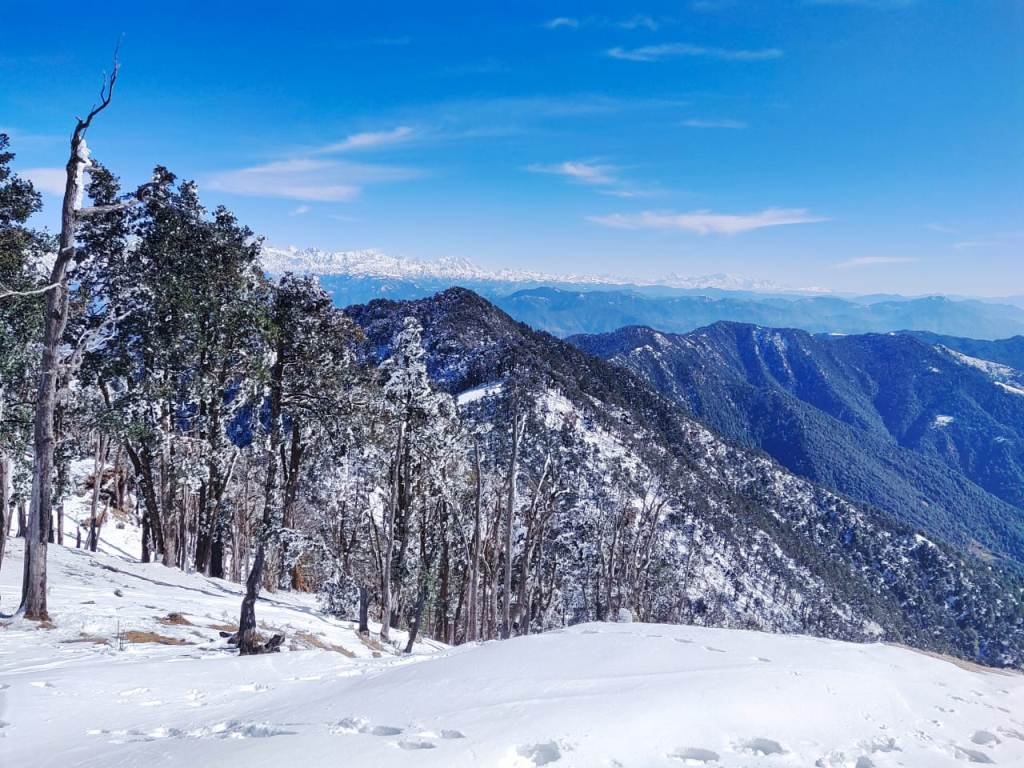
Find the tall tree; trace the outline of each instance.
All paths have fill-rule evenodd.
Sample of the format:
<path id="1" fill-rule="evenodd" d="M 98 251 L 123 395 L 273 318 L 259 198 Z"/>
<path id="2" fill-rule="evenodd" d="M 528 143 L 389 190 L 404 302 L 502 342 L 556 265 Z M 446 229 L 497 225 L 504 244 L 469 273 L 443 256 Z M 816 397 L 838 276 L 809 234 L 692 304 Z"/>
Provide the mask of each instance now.
<path id="1" fill-rule="evenodd" d="M 339 420 L 343 420 L 348 408 L 347 399 L 351 391 L 354 365 L 351 349 L 355 334 L 354 326 L 340 311 L 333 308 L 330 297 L 312 279 L 285 275 L 273 291 L 271 315 L 272 360 L 267 385 L 266 467 L 262 517 L 256 533 L 256 547 L 241 608 L 238 637 L 239 652 L 244 655 L 273 650 L 276 646 L 261 643 L 256 628 L 255 605 L 263 580 L 267 556 L 273 548 L 280 554 L 288 554 L 287 540 L 292 535 L 311 434 L 326 442 L 331 431 L 340 431 Z"/>

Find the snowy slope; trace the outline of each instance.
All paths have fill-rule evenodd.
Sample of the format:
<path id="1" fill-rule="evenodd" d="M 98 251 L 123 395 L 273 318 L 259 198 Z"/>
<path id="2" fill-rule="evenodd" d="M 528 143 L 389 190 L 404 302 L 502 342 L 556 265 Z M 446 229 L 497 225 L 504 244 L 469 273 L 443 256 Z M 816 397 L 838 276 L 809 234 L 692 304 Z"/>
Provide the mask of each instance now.
<path id="1" fill-rule="evenodd" d="M 260 603 L 257 616 L 295 638 L 302 630 L 353 653 L 318 648 L 243 659 L 223 650 L 210 625 L 231 619 L 237 607 L 237 587 L 167 569 L 52 547 L 54 629 L 38 629 L 7 621 L 0 632 L 0 764 L 24 766 L 287 766 L 528 766 L 761 766 L 938 767 L 979 763 L 1024 765 L 1024 676 L 963 666 L 902 648 L 731 630 L 636 624 L 587 624 L 552 633 L 399 658 L 386 653 L 376 658 L 345 623 L 319 617 L 310 602 L 282 595 Z M 123 651 L 98 641 L 117 638 L 112 619 L 196 644 L 127 643 Z M 21 562 L 20 542 L 12 542 L 11 558 L 0 575 L 3 605 L 14 603 Z M 192 625 L 159 625 L 155 617 L 180 611 Z M 83 631 L 95 642 L 69 642 Z"/>

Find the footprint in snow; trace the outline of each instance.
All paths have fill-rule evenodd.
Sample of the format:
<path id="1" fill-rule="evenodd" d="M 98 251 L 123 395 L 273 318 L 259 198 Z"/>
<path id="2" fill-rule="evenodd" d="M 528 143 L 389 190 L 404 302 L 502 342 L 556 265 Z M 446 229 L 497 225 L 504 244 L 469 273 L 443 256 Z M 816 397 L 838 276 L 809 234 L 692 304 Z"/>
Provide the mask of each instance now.
<path id="1" fill-rule="evenodd" d="M 553 741 L 539 743 L 526 745 L 522 745 L 516 748 L 517 755 L 528 760 L 530 765 L 535 766 L 541 766 L 553 763 L 561 759 L 562 755 L 561 749 L 557 743 Z"/>
<path id="2" fill-rule="evenodd" d="M 770 663 L 771 659 L 764 657 L 758 656 L 754 656 L 750 658 L 755 662 L 764 663 Z"/>
<path id="3" fill-rule="evenodd" d="M 777 741 L 762 737 L 758 737 L 739 743 L 737 746 L 740 751 L 757 756 L 781 755 L 788 751 Z"/>
<path id="4" fill-rule="evenodd" d="M 1005 737 L 1021 741 L 1024 741 L 1024 733 L 1015 729 L 1002 726 L 998 726 L 997 730 L 999 734 Z"/>
<path id="5" fill-rule="evenodd" d="M 362 718 L 350 717 L 340 721 L 330 729 L 332 734 L 366 734 L 378 736 L 391 736 L 398 735 L 404 732 L 404 729 L 396 726 L 382 725 L 374 725 Z"/>
<path id="6" fill-rule="evenodd" d="M 704 646 L 705 651 L 720 653 L 726 653 L 727 651 L 723 649 L 711 646 Z"/>
<path id="7" fill-rule="evenodd" d="M 420 739 L 415 740 L 400 740 L 398 743 L 398 747 L 404 750 L 419 750 L 432 749 L 436 748 L 436 745 L 428 741 Z"/>
<path id="8" fill-rule="evenodd" d="M 282 735 L 291 735 L 295 732 L 267 723 L 231 720 L 189 731 L 187 735 L 193 738 L 241 739 L 248 738 L 267 738 Z"/>
<path id="9" fill-rule="evenodd" d="M 972 735 L 971 740 L 974 744 L 985 746 L 997 744 L 1001 743 L 999 738 L 992 732 L 984 730 L 978 730 Z"/>
<path id="10" fill-rule="evenodd" d="M 986 754 L 978 750 L 954 745 L 953 753 L 956 758 L 963 761 L 978 764 L 994 764 L 994 760 Z"/>
<path id="11" fill-rule="evenodd" d="M 31 681 L 30 685 L 37 688 L 49 688 L 51 689 L 55 687 L 53 684 L 47 681 Z"/>
<path id="12" fill-rule="evenodd" d="M 445 729 L 441 731 L 441 739 L 461 739 L 466 738 L 464 734 L 461 731 L 453 729 Z"/>
<path id="13" fill-rule="evenodd" d="M 694 641 L 688 639 L 682 638 L 674 638 L 674 641 L 678 643 L 685 644 L 692 644 L 693 642 Z"/>
<path id="14" fill-rule="evenodd" d="M 719 754 L 711 750 L 697 747 L 688 747 L 686 748 L 678 748 L 673 752 L 668 754 L 668 758 L 681 761 L 688 765 L 703 765 L 718 762 L 720 758 Z"/>
<path id="15" fill-rule="evenodd" d="M 377 736 L 391 736 L 401 734 L 403 729 L 395 726 L 379 725 L 374 726 L 369 726 L 365 729 L 360 731 L 362 733 L 366 733 Z"/>

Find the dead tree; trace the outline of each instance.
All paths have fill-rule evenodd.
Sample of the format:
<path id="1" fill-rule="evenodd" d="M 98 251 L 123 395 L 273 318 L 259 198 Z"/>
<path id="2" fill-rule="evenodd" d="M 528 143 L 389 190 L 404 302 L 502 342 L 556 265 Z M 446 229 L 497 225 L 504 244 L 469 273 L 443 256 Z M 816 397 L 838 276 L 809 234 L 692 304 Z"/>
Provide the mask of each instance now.
<path id="1" fill-rule="evenodd" d="M 61 227 L 57 251 L 45 291 L 46 299 L 39 383 L 34 419 L 34 454 L 30 508 L 26 540 L 22 597 L 19 613 L 29 619 L 44 621 L 48 619 L 46 597 L 47 575 L 46 565 L 47 545 L 51 529 L 55 439 L 54 418 L 57 401 L 57 382 L 60 375 L 59 349 L 68 318 L 68 270 L 76 255 L 75 239 L 77 222 L 82 215 L 98 211 L 94 209 L 82 210 L 83 175 L 90 162 L 86 134 L 96 116 L 110 105 L 120 66 L 115 53 L 114 65 L 109 77 L 104 76 L 99 103 L 91 109 L 85 118 L 78 119 L 70 140 L 70 153 L 66 168 L 66 180 L 61 212 Z"/>

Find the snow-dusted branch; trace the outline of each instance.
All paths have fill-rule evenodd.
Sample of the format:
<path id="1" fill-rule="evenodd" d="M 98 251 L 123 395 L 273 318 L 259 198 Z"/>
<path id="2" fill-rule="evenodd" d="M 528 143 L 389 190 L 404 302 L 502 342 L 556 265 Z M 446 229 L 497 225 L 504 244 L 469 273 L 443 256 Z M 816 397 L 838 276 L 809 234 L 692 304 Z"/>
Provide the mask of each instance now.
<path id="1" fill-rule="evenodd" d="M 12 290 L 6 290 L 0 291 L 0 300 L 8 298 L 19 297 L 25 297 L 41 295 L 56 288 L 60 287 L 60 283 L 53 283 L 42 287 L 20 291 Z"/>

